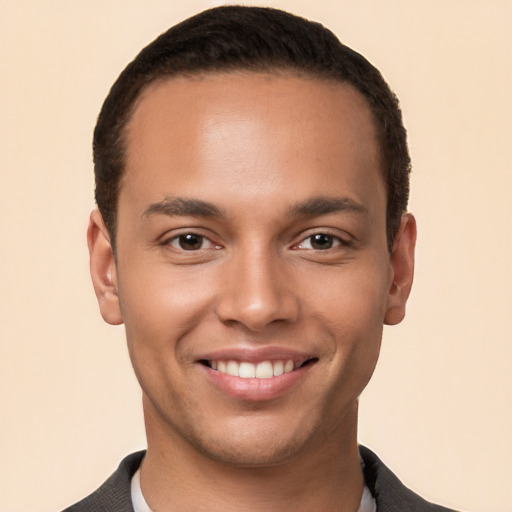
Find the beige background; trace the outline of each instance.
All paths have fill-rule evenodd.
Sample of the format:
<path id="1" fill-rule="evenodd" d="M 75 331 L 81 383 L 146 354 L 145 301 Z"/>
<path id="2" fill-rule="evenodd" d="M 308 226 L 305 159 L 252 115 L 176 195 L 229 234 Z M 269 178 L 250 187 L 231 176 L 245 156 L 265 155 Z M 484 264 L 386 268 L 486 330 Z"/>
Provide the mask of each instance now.
<path id="1" fill-rule="evenodd" d="M 512 0 L 283 0 L 266 2 L 321 21 L 381 68 L 402 101 L 414 165 L 411 210 L 417 214 L 420 232 L 416 281 L 405 324 L 386 331 L 381 360 L 372 382 L 361 399 L 360 440 L 374 449 L 409 485 L 428 498 L 472 512 L 512 511 L 510 495 L 512 340 L 512 163 L 510 153 L 512 110 Z M 219 2 L 156 0 L 0 0 L 0 246 L 0 512 L 55 511 L 91 492 L 110 474 L 124 455 L 145 445 L 139 391 L 125 351 L 122 328 L 107 327 L 100 319 L 88 274 L 85 229 L 92 198 L 91 132 L 102 101 L 115 77 L 140 48 L 176 21 Z"/>

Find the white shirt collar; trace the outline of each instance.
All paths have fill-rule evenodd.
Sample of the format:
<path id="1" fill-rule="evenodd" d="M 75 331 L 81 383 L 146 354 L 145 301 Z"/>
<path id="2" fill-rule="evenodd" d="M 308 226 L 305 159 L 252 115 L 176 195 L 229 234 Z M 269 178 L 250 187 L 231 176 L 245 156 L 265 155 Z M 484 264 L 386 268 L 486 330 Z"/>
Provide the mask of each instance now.
<path id="1" fill-rule="evenodd" d="M 131 479 L 131 494 L 133 506 L 135 512 L 152 512 L 147 503 L 142 493 L 140 482 L 140 469 L 138 469 Z M 367 486 L 365 486 L 363 492 L 361 502 L 357 512 L 376 512 L 376 503 Z"/>

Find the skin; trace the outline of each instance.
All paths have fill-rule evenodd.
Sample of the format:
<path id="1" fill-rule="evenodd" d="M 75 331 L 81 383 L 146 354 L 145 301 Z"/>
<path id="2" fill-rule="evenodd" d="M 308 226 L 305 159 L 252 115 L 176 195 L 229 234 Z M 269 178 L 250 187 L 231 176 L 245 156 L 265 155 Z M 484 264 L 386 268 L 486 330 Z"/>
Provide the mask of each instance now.
<path id="1" fill-rule="evenodd" d="M 415 227 L 413 215 L 405 214 L 391 254 L 386 243 L 386 198 L 375 126 L 366 100 L 349 85 L 281 74 L 274 75 L 238 72 L 190 78 L 178 77 L 155 82 L 142 93 L 126 132 L 126 168 L 119 199 L 116 258 L 109 243 L 109 235 L 98 211 L 92 212 L 88 234 L 93 282 L 104 320 L 112 324 L 124 323 L 132 362 L 142 388 L 148 447 L 141 473 L 142 490 L 152 510 L 357 510 L 363 485 L 357 445 L 357 400 L 372 374 L 378 358 L 383 325 L 401 322 L 413 278 Z M 216 373 L 200 361 L 210 353 L 260 354 L 257 350 L 296 351 L 313 359 L 285 388 L 263 396 L 231 394 L 218 386 Z M 196 235 L 188 245 L 185 234 Z"/>

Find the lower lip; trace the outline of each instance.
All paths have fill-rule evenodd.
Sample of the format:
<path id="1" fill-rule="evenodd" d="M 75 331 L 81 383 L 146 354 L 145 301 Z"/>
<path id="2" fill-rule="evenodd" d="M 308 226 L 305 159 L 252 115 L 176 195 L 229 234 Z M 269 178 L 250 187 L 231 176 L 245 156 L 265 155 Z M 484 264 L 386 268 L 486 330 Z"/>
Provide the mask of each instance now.
<path id="1" fill-rule="evenodd" d="M 257 378 L 242 378 L 223 373 L 203 365 L 201 365 L 205 372 L 210 382 L 221 391 L 230 397 L 246 401 L 262 401 L 274 399 L 284 394 L 292 388 L 300 383 L 307 373 L 314 365 L 313 362 L 294 371 L 270 378 L 263 379 Z"/>

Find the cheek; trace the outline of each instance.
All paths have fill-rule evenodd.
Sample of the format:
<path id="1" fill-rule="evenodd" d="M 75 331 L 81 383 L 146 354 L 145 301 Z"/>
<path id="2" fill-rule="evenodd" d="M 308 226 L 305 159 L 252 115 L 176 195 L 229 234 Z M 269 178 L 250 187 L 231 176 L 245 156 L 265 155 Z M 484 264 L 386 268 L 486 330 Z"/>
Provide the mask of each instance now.
<path id="1" fill-rule="evenodd" d="M 175 277 L 171 279 L 163 272 L 159 272 L 157 277 L 149 272 L 139 272 L 135 278 L 130 274 L 131 279 L 128 283 L 120 275 L 120 301 L 122 314 L 125 321 L 126 337 L 129 354 L 134 371 L 144 393 L 162 415 L 165 411 L 158 406 L 166 403 L 164 409 L 176 409 L 170 404 L 181 404 L 183 399 L 182 392 L 186 385 L 183 372 L 190 363 L 183 348 L 187 344 L 182 342 L 197 326 L 197 318 L 204 314 L 209 297 L 197 291 L 190 281 L 182 280 Z"/>
<path id="2" fill-rule="evenodd" d="M 384 264 L 378 262 L 362 267 L 356 271 L 355 266 L 349 273 L 346 269 L 341 268 L 336 278 L 332 276 L 316 296 L 315 313 L 317 325 L 322 325 L 329 332 L 330 344 L 328 358 L 338 363 L 331 367 L 339 373 L 337 378 L 342 380 L 343 385 L 363 387 L 372 374 L 378 358 L 382 335 L 388 284 L 387 271 Z"/>
<path id="3" fill-rule="evenodd" d="M 317 311 L 324 311 L 327 322 L 336 324 L 339 329 L 350 329 L 366 331 L 382 327 L 386 308 L 389 283 L 389 266 L 387 261 L 376 258 L 369 261 L 358 262 L 354 261 L 335 269 L 327 269 L 322 274 L 317 274 L 314 280 L 309 279 L 301 285 L 304 291 L 301 295 L 309 301 Z"/>
<path id="4" fill-rule="evenodd" d="M 198 320 L 204 318 L 211 309 L 212 299 L 212 287 L 207 285 L 202 276 L 190 276 L 188 272 L 172 273 L 170 267 L 156 264 L 151 266 L 141 266 L 126 272 L 121 268 L 119 274 L 119 294 L 121 311 L 125 325 L 128 344 L 131 354 L 139 358 L 156 360 L 156 364 L 169 364 L 162 356 L 171 352 L 177 355 L 181 339 L 197 326 Z"/>

